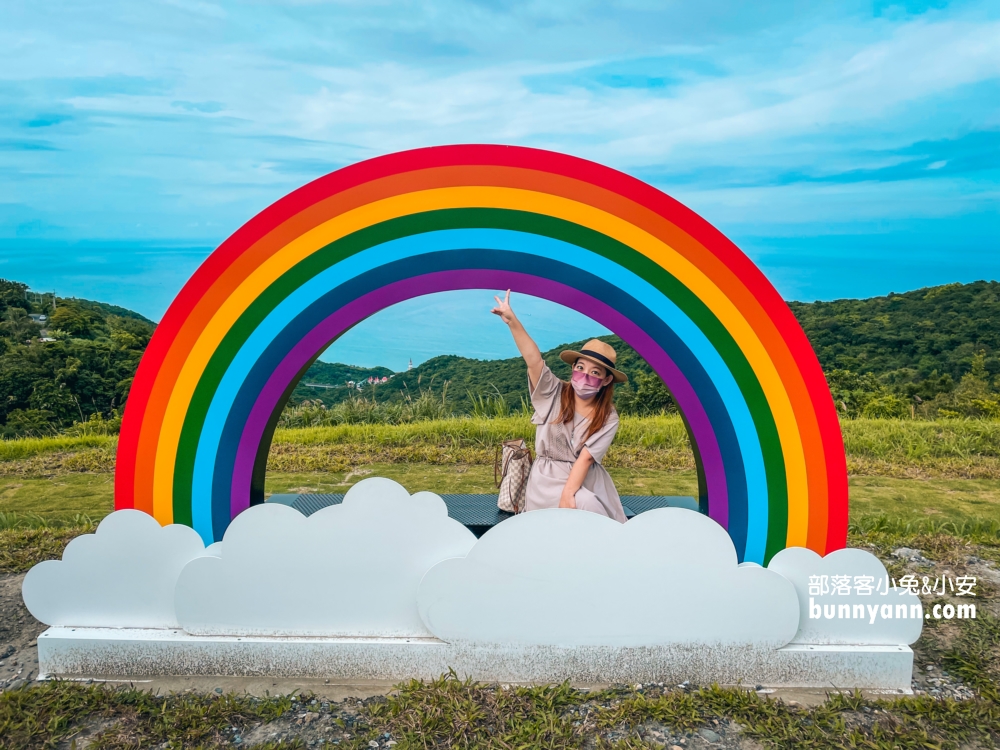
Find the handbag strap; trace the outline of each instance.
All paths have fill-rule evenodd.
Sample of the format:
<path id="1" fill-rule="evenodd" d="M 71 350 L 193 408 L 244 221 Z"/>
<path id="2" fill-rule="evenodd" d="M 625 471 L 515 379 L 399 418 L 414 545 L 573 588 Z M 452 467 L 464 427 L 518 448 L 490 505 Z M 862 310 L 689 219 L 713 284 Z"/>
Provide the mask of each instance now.
<path id="1" fill-rule="evenodd" d="M 498 489 L 501 485 L 503 480 L 507 473 L 511 459 L 514 457 L 513 451 L 505 460 L 501 461 L 502 451 L 505 446 L 502 443 L 497 449 L 494 464 L 494 483 Z"/>
<path id="2" fill-rule="evenodd" d="M 494 482 L 497 489 L 501 486 L 503 479 L 506 475 L 511 461 L 515 458 L 519 458 L 526 454 L 528 458 L 529 470 L 533 463 L 533 457 L 530 449 L 523 440 L 517 442 L 524 443 L 524 448 L 520 447 L 508 446 L 507 444 L 516 441 L 504 441 L 501 445 L 497 447 L 494 462 Z M 501 461 L 502 451 L 504 447 L 509 447 L 512 449 L 506 460 Z"/>

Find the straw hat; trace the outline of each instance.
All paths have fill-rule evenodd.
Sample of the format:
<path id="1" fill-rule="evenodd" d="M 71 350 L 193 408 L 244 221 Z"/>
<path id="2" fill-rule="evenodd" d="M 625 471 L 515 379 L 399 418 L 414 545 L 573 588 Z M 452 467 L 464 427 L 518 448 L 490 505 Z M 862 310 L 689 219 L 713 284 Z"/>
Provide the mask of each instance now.
<path id="1" fill-rule="evenodd" d="M 616 358 L 616 353 L 613 347 L 597 339 L 592 339 L 586 343 L 580 351 L 566 350 L 560 353 L 560 359 L 573 366 L 577 358 L 584 358 L 608 369 L 613 375 L 613 382 L 624 382 L 628 380 L 625 374 L 615 368 Z"/>

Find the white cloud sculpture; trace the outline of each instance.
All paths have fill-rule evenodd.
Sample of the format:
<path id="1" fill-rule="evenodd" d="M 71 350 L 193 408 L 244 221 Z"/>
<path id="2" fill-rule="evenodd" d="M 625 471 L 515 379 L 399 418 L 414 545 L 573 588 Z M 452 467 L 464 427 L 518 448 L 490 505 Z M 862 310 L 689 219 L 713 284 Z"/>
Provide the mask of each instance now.
<path id="1" fill-rule="evenodd" d="M 179 622 L 187 632 L 203 635 L 276 635 L 429 636 L 417 611 L 416 592 L 423 574 L 443 559 L 465 556 L 477 541 L 474 535 L 458 522 L 448 517 L 445 501 L 430 491 L 409 495 L 401 485 L 386 478 L 368 478 L 351 487 L 342 504 L 327 507 L 308 517 L 289 507 L 277 504 L 255 505 L 235 518 L 228 528 L 220 545 L 213 545 L 213 555 L 194 560 L 182 571 L 175 594 Z"/>
<path id="2" fill-rule="evenodd" d="M 204 545 L 199 535 L 190 527 L 179 525 L 162 526 L 151 516 L 138 510 L 119 510 L 103 519 L 94 533 L 79 536 L 68 544 L 61 560 L 44 561 L 36 565 L 27 573 L 22 586 L 22 594 L 26 607 L 36 619 L 50 626 L 139 628 L 178 628 L 174 605 L 174 587 L 180 573 L 186 564 L 204 553 Z"/>
<path id="3" fill-rule="evenodd" d="M 918 596 L 906 589 L 890 587 L 885 567 L 877 557 L 865 550 L 848 548 L 835 551 L 822 557 L 812 550 L 800 547 L 791 547 L 780 551 L 769 562 L 768 569 L 779 573 L 789 579 L 795 587 L 800 601 L 799 629 L 792 642 L 807 644 L 906 645 L 917 641 L 923 625 L 923 615 Z"/>
<path id="4" fill-rule="evenodd" d="M 738 568 L 736 551 L 726 530 L 708 517 L 686 509 L 666 508 L 645 512 L 622 524 L 593 513 L 559 509 L 538 510 L 513 517 L 487 532 L 465 558 L 445 560 L 430 570 L 421 583 L 418 596 L 420 613 L 429 630 L 445 641 L 567 647 L 582 646 L 733 645 L 784 646 L 798 629 L 798 600 L 791 582 L 771 570 L 753 566 Z"/>

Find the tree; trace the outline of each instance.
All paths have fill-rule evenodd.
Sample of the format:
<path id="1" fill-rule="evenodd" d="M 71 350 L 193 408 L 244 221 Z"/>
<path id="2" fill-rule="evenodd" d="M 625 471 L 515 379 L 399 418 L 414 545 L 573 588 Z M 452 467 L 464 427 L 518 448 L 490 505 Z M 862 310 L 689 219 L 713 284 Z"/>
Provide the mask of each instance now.
<path id="1" fill-rule="evenodd" d="M 30 306 L 26 298 L 26 293 L 28 288 L 26 284 L 0 279 L 0 310 L 6 311 L 10 307 L 23 309 L 25 313 L 30 312 Z"/>
<path id="2" fill-rule="evenodd" d="M 27 311 L 18 307 L 8 307 L 2 314 L 3 322 L 0 326 L 4 335 L 17 342 L 23 343 L 38 335 L 41 329 L 28 315 Z"/>
<path id="3" fill-rule="evenodd" d="M 980 351 L 973 355 L 970 371 L 964 375 L 951 393 L 942 396 L 933 402 L 939 416 L 953 417 L 992 418 L 1000 417 L 1000 396 L 991 389 L 986 364 L 986 355 L 984 351 Z"/>
<path id="4" fill-rule="evenodd" d="M 909 406 L 904 400 L 891 393 L 884 393 L 875 396 L 866 402 L 861 412 L 861 416 L 868 418 L 902 418 L 910 416 Z"/>
<path id="5" fill-rule="evenodd" d="M 621 413 L 642 414 L 655 414 L 675 409 L 675 405 L 671 394 L 661 379 L 655 374 L 639 371 L 627 383 L 621 386 L 617 386 L 615 395 L 616 407 Z"/>
<path id="6" fill-rule="evenodd" d="M 59 306 L 46 324 L 64 326 L 66 330 L 52 328 L 50 338 L 56 340 L 42 342 L 39 337 L 40 326 L 32 322 L 25 308 L 13 303 L 24 301 L 24 286 L 6 286 L 0 280 L 0 305 L 7 293 L 9 303 L 0 315 L 0 424 L 5 434 L 37 434 L 81 422 L 96 414 L 113 420 L 113 413 L 122 407 L 139 361 L 154 329 L 151 322 L 129 311 L 82 300 L 57 300 Z"/>
<path id="7" fill-rule="evenodd" d="M 56 433 L 59 426 L 52 413 L 44 410 L 32 409 L 15 409 L 8 416 L 4 432 L 7 436 L 16 437 L 38 437 Z"/>
<path id="8" fill-rule="evenodd" d="M 36 385 L 28 401 L 30 408 L 51 413 L 55 421 L 61 424 L 70 424 L 78 415 L 81 420 L 84 418 L 78 402 L 70 390 L 65 387 L 65 383 L 58 384 L 51 381 L 43 381 Z"/>
<path id="9" fill-rule="evenodd" d="M 51 328 L 63 331 L 75 337 L 83 337 L 91 334 L 93 328 L 99 319 L 93 312 L 71 302 L 63 301 L 61 305 L 55 310 L 49 318 L 47 324 Z"/>

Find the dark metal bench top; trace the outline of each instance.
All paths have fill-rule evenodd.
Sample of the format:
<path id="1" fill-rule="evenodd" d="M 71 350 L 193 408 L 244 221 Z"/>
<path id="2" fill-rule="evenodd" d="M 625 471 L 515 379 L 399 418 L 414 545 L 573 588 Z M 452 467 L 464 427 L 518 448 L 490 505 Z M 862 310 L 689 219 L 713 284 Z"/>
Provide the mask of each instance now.
<path id="1" fill-rule="evenodd" d="M 444 494 L 440 495 L 448 507 L 449 516 L 466 526 L 485 529 L 493 526 L 512 515 L 497 509 L 497 494 Z M 692 497 L 670 496 L 634 496 L 628 495 L 620 497 L 628 518 L 655 508 L 672 507 L 679 507 L 698 510 L 698 500 Z M 268 497 L 267 502 L 280 503 L 294 508 L 307 516 L 325 507 L 341 503 L 345 494 L 275 494 Z"/>

